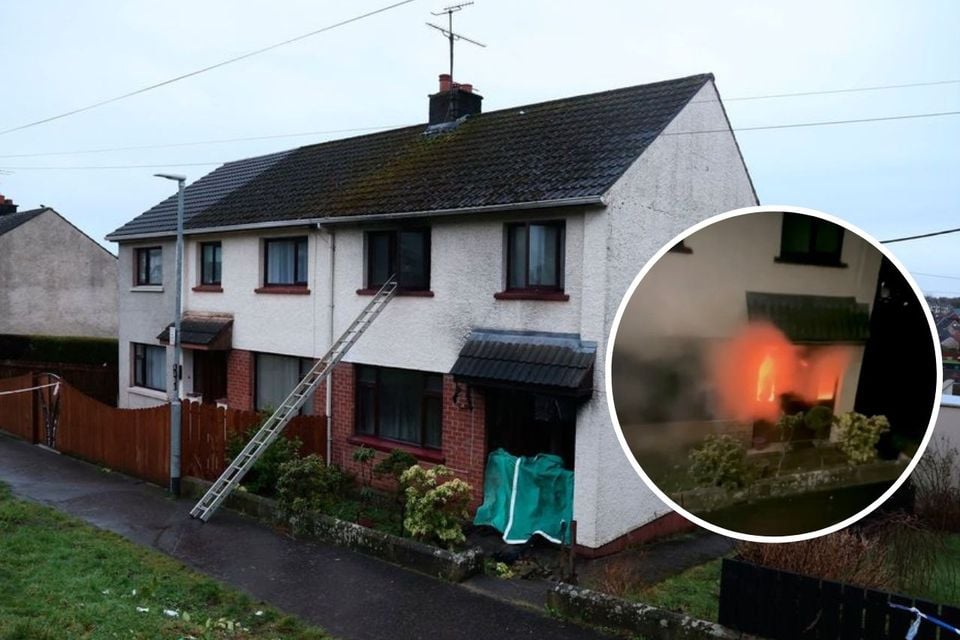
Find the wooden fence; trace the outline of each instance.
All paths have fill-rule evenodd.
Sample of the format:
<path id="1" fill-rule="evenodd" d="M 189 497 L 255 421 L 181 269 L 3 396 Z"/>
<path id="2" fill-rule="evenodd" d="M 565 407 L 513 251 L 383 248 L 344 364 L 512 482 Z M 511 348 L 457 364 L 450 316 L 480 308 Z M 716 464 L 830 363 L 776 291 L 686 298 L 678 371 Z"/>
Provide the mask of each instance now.
<path id="1" fill-rule="evenodd" d="M 61 383 L 59 417 L 53 446 L 61 452 L 164 486 L 168 483 L 170 449 L 169 432 L 170 412 L 168 404 L 144 409 L 117 409 L 87 396 L 67 383 Z"/>
<path id="2" fill-rule="evenodd" d="M 960 608 L 954 607 L 777 570 L 727 558 L 722 564 L 719 610 L 719 624 L 735 630 L 773 640 L 811 639 L 820 640 L 904 640 L 914 617 L 912 613 L 890 607 L 889 603 L 910 607 L 915 606 L 921 611 L 960 628 Z M 916 640 L 944 640 L 955 637 L 928 622 L 923 621 Z"/>
<path id="3" fill-rule="evenodd" d="M 32 442 L 36 441 L 37 434 L 35 432 L 36 425 L 34 404 L 36 400 L 34 392 L 20 392 L 20 390 L 35 386 L 34 376 L 30 374 L 20 376 L 0 379 L 0 430 Z"/>
<path id="4" fill-rule="evenodd" d="M 168 404 L 144 409 L 119 409 L 97 401 L 66 382 L 61 381 L 56 397 L 50 389 L 10 394 L 1 392 L 28 388 L 57 380 L 44 374 L 32 374 L 0 380 L 0 429 L 32 443 L 48 443 L 48 423 L 45 418 L 45 406 L 57 416 L 52 446 L 63 453 L 164 486 L 169 483 L 170 427 L 170 409 Z M 231 436 L 242 433 L 259 423 L 262 417 L 259 413 L 186 402 L 182 406 L 181 431 L 181 476 L 191 475 L 209 480 L 216 479 L 226 466 L 226 446 Z M 325 454 L 326 418 L 322 416 L 298 416 L 284 430 L 284 437 L 298 437 L 303 443 L 301 454 Z"/>

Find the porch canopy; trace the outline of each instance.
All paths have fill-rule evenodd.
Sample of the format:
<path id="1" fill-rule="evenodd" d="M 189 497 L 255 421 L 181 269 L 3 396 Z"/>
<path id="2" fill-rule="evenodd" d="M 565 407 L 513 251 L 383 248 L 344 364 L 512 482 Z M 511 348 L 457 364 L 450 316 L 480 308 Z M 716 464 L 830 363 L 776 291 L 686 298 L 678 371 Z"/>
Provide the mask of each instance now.
<path id="1" fill-rule="evenodd" d="M 579 334 L 569 334 L 538 332 L 516 332 L 481 329 L 474 329 L 461 350 L 451 372 L 455 379 L 481 386 L 501 387 L 552 395 L 561 395 L 585 398 L 592 394 L 593 370 L 596 354 L 596 342 L 581 341 Z"/>
<path id="2" fill-rule="evenodd" d="M 859 302 L 853 297 L 826 296 L 753 292 L 747 291 L 746 296 L 748 317 L 749 321 L 768 321 L 782 331 L 790 341 L 797 343 L 865 343 L 869 337 L 870 313 L 868 304 Z"/>
<path id="3" fill-rule="evenodd" d="M 232 316 L 217 316 L 185 314 L 181 318 L 180 341 L 184 348 L 201 350 L 220 351 L 230 350 L 232 346 L 232 328 L 233 320 Z M 169 344 L 171 330 L 174 324 L 170 323 L 157 337 L 158 341 Z"/>

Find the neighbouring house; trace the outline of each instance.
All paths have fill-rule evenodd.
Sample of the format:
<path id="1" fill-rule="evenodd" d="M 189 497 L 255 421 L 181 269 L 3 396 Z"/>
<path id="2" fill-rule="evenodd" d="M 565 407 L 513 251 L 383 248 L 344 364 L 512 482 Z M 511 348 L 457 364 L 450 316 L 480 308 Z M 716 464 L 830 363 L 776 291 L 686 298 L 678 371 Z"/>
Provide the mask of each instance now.
<path id="1" fill-rule="evenodd" d="M 10 199 L 0 196 L 0 334 L 112 338 L 117 337 L 117 258 L 49 206 L 21 212 Z"/>
<path id="2" fill-rule="evenodd" d="M 398 276 L 400 290 L 303 411 L 329 415 L 330 461 L 350 468 L 352 451 L 362 444 L 383 452 L 402 447 L 426 463 L 444 463 L 472 485 L 480 502 L 487 454 L 501 447 L 515 454 L 556 453 L 575 474 L 574 510 L 580 547 L 599 554 L 677 524 L 667 507 L 645 488 L 619 446 L 607 408 L 603 367 L 606 339 L 620 300 L 643 263 L 673 235 L 711 214 L 758 202 L 711 75 L 701 75 L 482 113 L 480 94 L 442 74 L 439 91 L 429 97 L 429 123 L 319 144 L 225 164 L 186 188 L 183 393 L 245 409 L 275 407 L 313 359 L 323 354 L 392 273 Z M 169 198 L 108 235 L 119 244 L 120 405 L 132 408 L 164 401 L 170 384 L 172 351 L 166 343 L 173 308 L 175 199 Z"/>

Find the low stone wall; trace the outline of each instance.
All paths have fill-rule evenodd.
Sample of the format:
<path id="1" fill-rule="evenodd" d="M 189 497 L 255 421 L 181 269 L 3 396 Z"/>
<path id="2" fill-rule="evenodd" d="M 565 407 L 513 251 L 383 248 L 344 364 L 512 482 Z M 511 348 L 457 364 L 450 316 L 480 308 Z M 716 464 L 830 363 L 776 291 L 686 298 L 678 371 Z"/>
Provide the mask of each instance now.
<path id="1" fill-rule="evenodd" d="M 302 522 L 293 517 L 288 523 L 296 533 L 371 555 L 415 571 L 455 582 L 459 582 L 481 571 L 483 566 L 483 553 L 476 548 L 455 552 L 428 545 L 411 539 L 396 536 L 322 514 L 317 513 Z M 227 499 L 224 506 L 262 520 L 274 522 L 278 520 L 276 501 L 242 491 L 234 491 Z M 181 490 L 186 497 L 200 498 L 212 483 L 195 478 L 185 477 L 182 481 Z"/>
<path id="2" fill-rule="evenodd" d="M 695 513 L 710 512 L 737 504 L 752 503 L 768 499 L 783 498 L 814 492 L 893 482 L 902 474 L 908 464 L 906 460 L 882 461 L 862 465 L 837 467 L 762 479 L 745 488 L 731 491 L 720 487 L 705 487 L 682 492 L 670 497 L 689 511 Z"/>
<path id="3" fill-rule="evenodd" d="M 720 625 L 640 603 L 629 602 L 603 593 L 562 583 L 558 583 L 547 592 L 547 606 L 563 617 L 602 627 L 622 630 L 647 640 L 733 640 L 752 637 L 728 629 Z"/>

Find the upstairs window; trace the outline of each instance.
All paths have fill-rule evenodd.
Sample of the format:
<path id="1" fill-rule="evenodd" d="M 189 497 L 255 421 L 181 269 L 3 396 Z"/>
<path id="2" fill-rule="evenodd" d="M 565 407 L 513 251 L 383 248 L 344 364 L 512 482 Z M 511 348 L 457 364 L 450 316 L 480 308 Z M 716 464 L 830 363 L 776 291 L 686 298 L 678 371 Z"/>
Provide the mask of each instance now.
<path id="1" fill-rule="evenodd" d="M 135 249 L 136 269 L 135 284 L 138 286 L 158 286 L 162 285 L 162 251 L 161 247 L 146 247 Z"/>
<path id="2" fill-rule="evenodd" d="M 164 347 L 144 344 L 133 344 L 134 357 L 133 376 L 135 386 L 161 391 L 166 389 L 165 379 L 166 365 L 165 361 L 166 351 Z"/>
<path id="3" fill-rule="evenodd" d="M 523 223 L 507 225 L 507 291 L 562 291 L 564 222 L 547 222 L 545 223 Z"/>
<path id="4" fill-rule="evenodd" d="M 397 276 L 399 288 L 406 291 L 427 291 L 430 287 L 430 229 L 409 230 L 372 231 L 367 233 L 367 289 L 379 289 L 392 274 Z"/>
<path id="5" fill-rule="evenodd" d="M 305 236 L 295 238 L 271 239 L 264 241 L 264 286 L 299 286 L 306 287 L 308 278 L 308 241 Z"/>
<path id="6" fill-rule="evenodd" d="M 776 260 L 784 262 L 829 266 L 845 266 L 841 261 L 841 256 L 844 232 L 843 228 L 833 223 L 811 216 L 793 213 L 783 213 L 780 256 Z"/>
<path id="7" fill-rule="evenodd" d="M 410 444 L 420 447 L 439 449 L 441 445 L 442 417 L 442 375 L 411 370 L 366 366 L 360 366 L 357 370 L 357 405 L 356 433 Z"/>
<path id="8" fill-rule="evenodd" d="M 205 242 L 200 244 L 201 274 L 200 284 L 205 285 L 212 285 L 217 286 L 221 285 L 222 269 L 222 246 L 220 242 Z"/>

